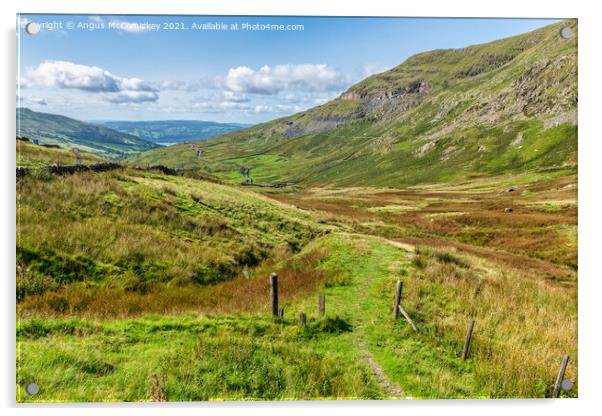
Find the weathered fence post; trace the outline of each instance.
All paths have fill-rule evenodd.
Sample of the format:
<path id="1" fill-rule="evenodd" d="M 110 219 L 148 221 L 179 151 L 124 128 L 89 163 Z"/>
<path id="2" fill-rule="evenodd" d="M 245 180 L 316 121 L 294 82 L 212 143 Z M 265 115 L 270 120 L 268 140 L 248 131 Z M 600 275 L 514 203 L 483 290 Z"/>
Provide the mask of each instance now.
<path id="1" fill-rule="evenodd" d="M 307 318 L 305 312 L 301 312 L 300 315 L 300 325 L 305 327 Z"/>
<path id="2" fill-rule="evenodd" d="M 402 293 L 402 289 L 403 285 L 402 281 L 398 278 L 396 285 L 396 289 L 394 305 L 393 310 L 393 317 L 395 320 L 398 319 L 399 315 L 399 307 L 401 299 Z"/>
<path id="3" fill-rule="evenodd" d="M 559 396 L 562 382 L 564 379 L 565 372 L 568 364 L 569 359 L 569 355 L 563 355 L 560 368 L 559 371 L 554 387 L 553 394 L 553 398 L 558 398 Z"/>
<path id="4" fill-rule="evenodd" d="M 465 360 L 467 359 L 471 340 L 472 334 L 474 327 L 475 321 L 471 320 L 469 324 L 467 332 L 462 355 L 462 359 Z"/>
<path id="5" fill-rule="evenodd" d="M 401 305 L 398 305 L 398 309 L 399 311 L 407 321 L 410 325 L 414 331 L 418 332 L 418 330 L 408 313 L 405 311 Z"/>
<path id="6" fill-rule="evenodd" d="M 319 295 L 318 303 L 319 311 L 319 316 L 324 316 L 325 314 L 325 295 L 321 294 L 323 295 Z"/>
<path id="7" fill-rule="evenodd" d="M 271 273 L 270 276 L 270 286 L 271 296 L 272 310 L 272 314 L 274 317 L 278 317 L 278 278 L 276 273 Z"/>

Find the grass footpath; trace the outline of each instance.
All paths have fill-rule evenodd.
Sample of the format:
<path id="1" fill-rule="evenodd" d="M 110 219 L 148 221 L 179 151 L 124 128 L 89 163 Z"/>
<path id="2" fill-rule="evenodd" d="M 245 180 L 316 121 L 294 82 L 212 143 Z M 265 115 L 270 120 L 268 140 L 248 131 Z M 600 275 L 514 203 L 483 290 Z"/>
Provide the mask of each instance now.
<path id="1" fill-rule="evenodd" d="M 399 386 L 406 395 L 420 398 L 485 397 L 486 393 L 475 383 L 474 366 L 470 361 L 464 363 L 455 351 L 432 342 L 428 334 L 416 334 L 402 317 L 396 323 L 392 319 L 392 310 L 394 289 L 397 278 L 405 280 L 406 290 L 413 291 L 412 280 L 407 278 L 413 268 L 412 260 L 413 254 L 391 245 L 380 239 L 359 236 L 339 235 L 331 239 L 330 248 L 335 255 L 321 266 L 330 269 L 336 269 L 349 278 L 344 285 L 325 289 L 327 316 L 336 315 L 351 323 L 354 333 L 351 341 L 358 350 L 367 349 L 387 375 L 391 384 Z M 299 306 L 317 316 L 317 303 L 312 300 Z M 418 326 L 424 328 L 418 320 Z"/>
<path id="2" fill-rule="evenodd" d="M 573 334 L 576 329 L 576 311 L 562 315 L 557 312 L 572 303 L 565 291 L 541 282 L 518 282 L 485 273 L 485 265 L 453 252 L 418 250 L 414 254 L 377 237 L 333 233 L 313 241 L 297 257 L 319 250 L 316 268 L 338 276 L 325 282 L 322 291 L 326 296 L 326 318 L 318 318 L 317 292 L 300 299 L 280 299 L 285 308 L 285 323 L 274 322 L 267 314 L 240 313 L 215 315 L 183 314 L 169 316 L 149 315 L 139 319 L 105 320 L 27 318 L 18 322 L 18 402 L 33 399 L 22 392 L 28 382 L 37 382 L 42 389 L 34 401 L 154 401 L 327 399 L 549 397 L 560 355 L 566 351 L 576 358 Z M 395 281 L 400 277 L 404 280 L 403 306 L 413 318 L 420 332 L 415 333 L 403 319 L 393 322 L 391 314 Z M 466 325 L 471 317 L 477 321 L 469 360 L 460 359 Z M 503 293 L 515 298 L 523 307 L 521 311 L 508 310 Z M 376 369 L 381 370 L 390 386 L 405 393 L 392 396 Z M 297 321 L 301 311 L 308 313 L 307 327 L 300 328 Z M 570 366 L 566 377 L 576 381 L 577 361 Z M 538 309 L 538 316 L 527 319 L 533 308 Z"/>
<path id="3" fill-rule="evenodd" d="M 448 250 L 419 249 L 413 254 L 378 238 L 340 234 L 327 237 L 326 245 L 332 254 L 321 266 L 346 276 L 341 285 L 325 289 L 327 316 L 340 316 L 353 327 L 353 342 L 358 350 L 367 348 L 393 385 L 398 384 L 407 395 L 418 398 L 496 398 L 549 397 L 561 354 L 568 353 L 575 358 L 566 378 L 577 380 L 576 334 L 577 330 L 576 292 L 542 280 L 526 280 L 493 267 L 482 259 Z M 404 281 L 402 304 L 417 325 L 419 332 L 415 333 L 403 318 L 394 323 L 391 317 L 395 283 L 398 277 Z M 471 319 L 477 320 L 469 360 L 460 359 L 467 325 Z M 297 306 L 312 315 L 317 316 L 317 300 L 309 299 Z M 577 397 L 576 388 L 567 395 Z"/>

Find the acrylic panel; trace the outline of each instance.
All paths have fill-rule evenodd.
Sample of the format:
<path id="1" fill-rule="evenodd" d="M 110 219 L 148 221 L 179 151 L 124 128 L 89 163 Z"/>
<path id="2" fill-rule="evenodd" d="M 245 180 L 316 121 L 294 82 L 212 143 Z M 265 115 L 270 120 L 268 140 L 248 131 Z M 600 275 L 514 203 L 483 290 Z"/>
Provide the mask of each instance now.
<path id="1" fill-rule="evenodd" d="M 577 20 L 539 19 L 270 16 L 52 15 L 17 15 L 16 180 L 17 204 L 16 272 L 17 402 L 93 402 L 383 399 L 542 398 L 577 397 Z"/>

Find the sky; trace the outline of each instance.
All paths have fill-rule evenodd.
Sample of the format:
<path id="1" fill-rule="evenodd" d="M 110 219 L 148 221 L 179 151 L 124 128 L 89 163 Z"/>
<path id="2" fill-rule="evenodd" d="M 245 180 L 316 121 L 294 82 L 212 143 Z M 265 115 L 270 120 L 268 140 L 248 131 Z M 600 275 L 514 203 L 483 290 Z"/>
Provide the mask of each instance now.
<path id="1" fill-rule="evenodd" d="M 39 111 L 59 114 L 82 120 L 207 120 L 223 122 L 257 123 L 288 115 L 316 106 L 336 97 L 355 83 L 370 75 L 390 69 L 414 54 L 435 49 L 464 47 L 531 31 L 557 21 L 540 19 L 456 19 L 402 18 L 187 16 L 99 15 L 23 15 L 17 15 L 17 105 Z M 26 28 L 39 30 L 34 35 L 27 33 Z"/>

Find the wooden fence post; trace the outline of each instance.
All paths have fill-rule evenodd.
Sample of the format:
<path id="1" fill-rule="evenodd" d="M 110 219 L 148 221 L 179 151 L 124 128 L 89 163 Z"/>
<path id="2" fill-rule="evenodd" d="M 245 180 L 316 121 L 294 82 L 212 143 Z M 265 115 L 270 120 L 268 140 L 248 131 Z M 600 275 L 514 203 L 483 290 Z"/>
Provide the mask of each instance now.
<path id="1" fill-rule="evenodd" d="M 321 294 L 323 295 L 319 295 L 318 303 L 319 311 L 319 316 L 324 316 L 325 314 L 325 295 Z"/>
<path id="2" fill-rule="evenodd" d="M 300 325 L 305 327 L 307 318 L 305 312 L 301 312 L 300 315 Z"/>
<path id="3" fill-rule="evenodd" d="M 554 387 L 553 394 L 553 398 L 558 398 L 559 396 L 562 382 L 564 379 L 565 372 L 568 364 L 569 359 L 569 355 L 563 355 L 560 368 L 559 371 Z"/>
<path id="4" fill-rule="evenodd" d="M 398 278 L 396 285 L 395 299 L 394 303 L 393 312 L 393 317 L 395 320 L 398 319 L 399 315 L 399 307 L 401 299 L 402 293 L 402 289 L 403 285 L 402 281 Z"/>
<path id="5" fill-rule="evenodd" d="M 468 354 L 471 340 L 472 334 L 474 327 L 475 321 L 471 320 L 469 324 L 467 332 L 462 355 L 462 359 L 465 360 L 468 358 Z"/>
<path id="6" fill-rule="evenodd" d="M 401 305 L 398 305 L 399 312 L 400 312 L 410 325 L 413 329 L 414 331 L 418 332 L 418 330 L 408 313 L 403 309 Z"/>
<path id="7" fill-rule="evenodd" d="M 272 310 L 272 314 L 274 317 L 278 317 L 279 310 L 278 309 L 278 277 L 276 273 L 271 273 L 270 276 L 270 286 L 271 298 Z"/>

